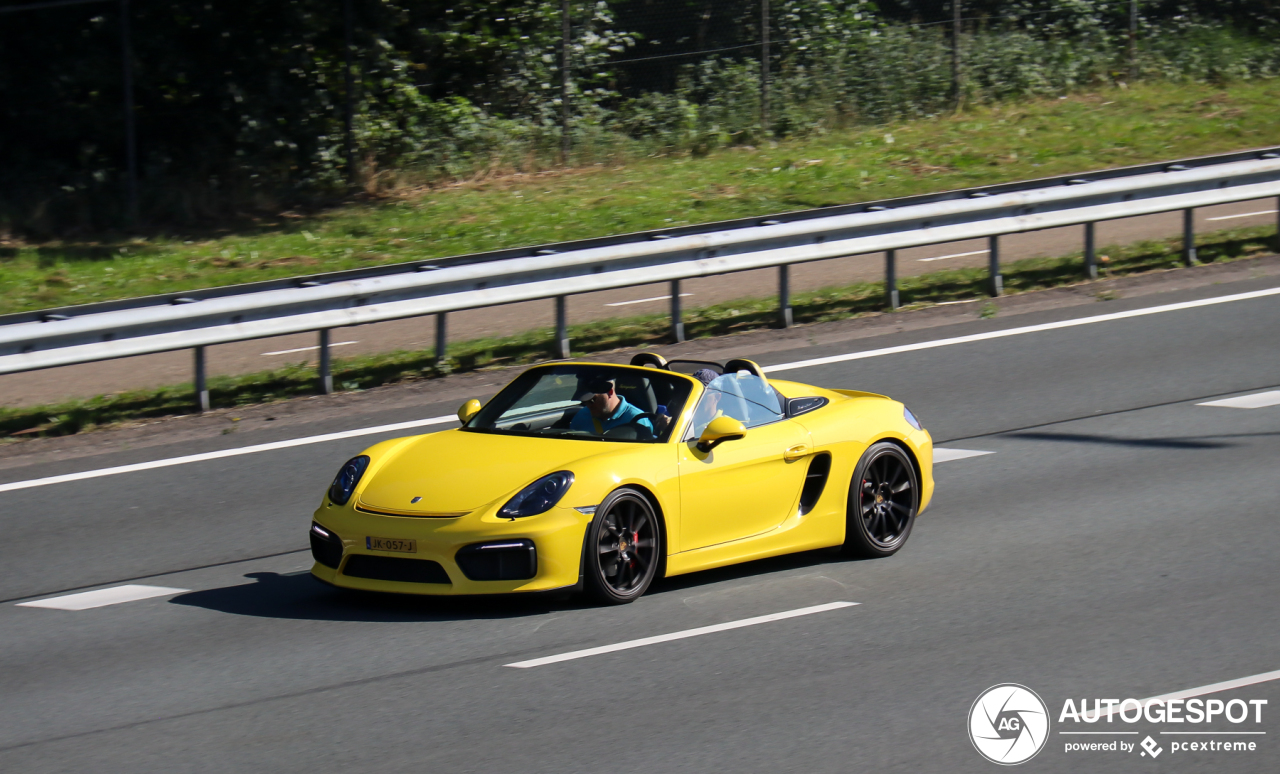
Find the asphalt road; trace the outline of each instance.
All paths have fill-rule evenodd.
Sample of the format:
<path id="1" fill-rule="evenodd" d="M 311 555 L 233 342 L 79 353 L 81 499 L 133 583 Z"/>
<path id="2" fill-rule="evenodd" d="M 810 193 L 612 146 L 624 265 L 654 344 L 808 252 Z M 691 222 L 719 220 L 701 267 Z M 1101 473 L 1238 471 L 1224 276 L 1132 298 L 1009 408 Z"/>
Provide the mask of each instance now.
<path id="1" fill-rule="evenodd" d="M 0 582 L 0 771 L 337 771 L 417 772 L 996 771 L 975 749 L 967 734 L 970 706 L 988 686 L 1013 682 L 1034 689 L 1046 702 L 1052 724 L 1046 746 L 1026 770 L 1262 772 L 1280 769 L 1280 680 L 1205 695 L 1205 699 L 1267 700 L 1256 723 L 1058 722 L 1065 699 L 1153 697 L 1280 669 L 1280 527 L 1277 523 L 1280 404 L 1246 409 L 1197 404 L 1280 389 L 1280 294 L 785 371 L 785 378 L 889 393 L 911 404 L 943 447 L 990 453 L 937 464 L 937 495 L 904 549 L 889 560 L 850 561 L 825 553 L 799 555 L 663 581 L 637 603 L 617 609 L 546 599 L 446 600 L 383 598 L 337 593 L 307 578 L 306 526 L 332 470 L 378 435 L 0 492 L 4 569 Z M 962 324 L 759 357 L 767 365 L 1062 321 L 1275 286 L 1272 279 Z M 0 484 L 236 447 L 236 436 L 0 471 Z M 526 669 L 509 663 L 840 601 L 849 607 Z M 19 606 L 20 602 L 127 583 L 183 590 L 76 612 Z M 322 423 L 297 436 L 450 414 L 451 404 Z M 1161 752 L 1065 752 L 1072 741 L 1138 743 L 1150 735 Z M 1174 752 L 1174 742 L 1252 740 L 1252 752 Z M 1175 735 L 1189 731 L 1262 731 L 1249 736 Z"/>
<path id="2" fill-rule="evenodd" d="M 41 405 L 55 401 L 126 390 L 186 383 L 192 380 L 192 357 L 189 351 L 179 351 L 0 377 L 0 406 Z M 318 348 L 316 334 L 298 334 L 207 348 L 207 366 L 211 375 L 254 373 L 292 363 L 316 361 Z M 449 314 L 449 337 L 454 342 L 490 336 L 506 336 L 554 326 L 554 301 L 547 299 Z M 336 358 L 397 350 L 430 350 L 434 348 L 434 317 L 409 319 L 336 330 L 331 336 Z M 573 296 L 567 305 L 570 324 L 647 314 L 665 314 L 669 311 L 670 285 L 662 283 Z M 776 297 L 777 271 L 769 269 L 685 281 L 681 289 L 686 310 L 742 299 Z M 792 292 L 884 279 L 884 255 L 877 252 L 797 265 L 791 269 Z M 945 269 L 988 266 L 987 241 L 980 239 L 900 250 L 897 262 L 899 278 Z M 1100 255 L 1111 246 L 1181 235 L 1182 215 L 1179 211 L 1103 222 L 1097 225 L 1096 237 Z M 1006 263 L 1030 257 L 1067 255 L 1082 250 L 1083 227 L 1068 227 L 1006 236 L 1001 239 L 1001 259 Z M 1276 224 L 1276 199 L 1265 199 L 1196 209 L 1196 232 Z"/>

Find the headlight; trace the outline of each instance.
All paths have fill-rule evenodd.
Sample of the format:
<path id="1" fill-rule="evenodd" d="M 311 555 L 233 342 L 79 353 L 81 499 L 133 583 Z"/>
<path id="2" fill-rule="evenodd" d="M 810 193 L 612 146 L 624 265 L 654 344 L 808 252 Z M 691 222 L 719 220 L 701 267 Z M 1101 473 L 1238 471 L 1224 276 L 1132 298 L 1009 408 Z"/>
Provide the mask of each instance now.
<path id="1" fill-rule="evenodd" d="M 348 501 L 368 466 L 370 459 L 367 455 L 360 455 L 350 460 L 343 465 L 328 490 L 328 496 L 331 502 L 337 505 L 345 505 Z"/>
<path id="2" fill-rule="evenodd" d="M 917 430 L 923 430 L 922 425 L 915 415 L 910 410 L 904 406 L 904 417 L 907 422 Z"/>
<path id="3" fill-rule="evenodd" d="M 517 493 L 499 512 L 500 516 L 513 519 L 541 514 L 557 504 L 574 482 L 574 475 L 567 471 L 560 471 L 548 475 L 534 482 Z"/>

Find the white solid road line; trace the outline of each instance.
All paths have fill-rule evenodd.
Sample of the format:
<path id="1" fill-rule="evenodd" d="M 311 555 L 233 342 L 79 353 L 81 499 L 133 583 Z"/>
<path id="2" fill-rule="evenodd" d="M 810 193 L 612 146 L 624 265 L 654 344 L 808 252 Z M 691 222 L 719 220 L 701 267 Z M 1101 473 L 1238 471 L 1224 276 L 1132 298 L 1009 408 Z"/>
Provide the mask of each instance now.
<path id="1" fill-rule="evenodd" d="M 886 348 L 813 359 L 763 367 L 764 372 L 777 372 L 882 356 L 975 342 L 1131 318 L 1271 296 L 1280 294 L 1280 287 L 1262 290 L 1121 312 L 957 337 Z"/>
<path id="2" fill-rule="evenodd" d="M 958 460 L 992 454 L 995 452 L 986 451 L 942 448 L 935 447 L 933 460 L 935 464 L 938 463 Z"/>
<path id="3" fill-rule="evenodd" d="M 0 484 L 0 492 L 5 492 L 159 468 L 301 446 L 386 432 L 390 432 L 456 421 L 456 416 L 444 416 L 391 424 L 238 448 L 165 459 L 31 480 Z"/>
<path id="4" fill-rule="evenodd" d="M 1207 402 L 1196 404 L 1202 406 L 1223 407 L 1245 409 L 1252 409 L 1280 405 L 1280 391 L 1270 391 L 1266 392 L 1226 399 Z"/>
<path id="5" fill-rule="evenodd" d="M 1271 296 L 1280 294 L 1280 287 L 1264 290 L 1159 306 L 1130 311 L 944 339 L 781 364 L 763 367 L 765 372 L 777 372 L 967 343 L 1161 313 Z M 309 437 L 228 450 L 193 455 L 38 479 L 0 484 L 0 493 L 49 485 L 254 453 L 445 423 L 457 420 L 454 415 L 438 417 Z"/>
<path id="6" fill-rule="evenodd" d="M 755 625 L 855 606 L 861 603 L 845 602 L 835 602 L 826 604 L 687 630 L 587 649 L 503 665 L 514 668 L 529 668 L 635 648 Z"/>
<path id="7" fill-rule="evenodd" d="M 926 258 L 916 259 L 920 262 L 928 262 L 937 261 L 954 258 L 985 254 L 990 251 L 986 249 L 973 251 Z"/>
<path id="8" fill-rule="evenodd" d="M 73 611 L 77 611 L 151 598 L 187 592 L 186 589 L 133 584 L 60 596 L 28 602 L 18 603 L 18 606 Z"/>
<path id="9" fill-rule="evenodd" d="M 1262 211 L 1206 218 L 1209 221 L 1218 221 L 1272 214 L 1278 212 L 1272 209 Z"/>
<path id="10" fill-rule="evenodd" d="M 1149 702 L 1157 702 L 1166 703 L 1172 701 L 1196 697 L 1208 694 L 1226 691 L 1270 681 L 1280 680 L 1280 670 L 1250 676 L 1162 695 L 1140 700 L 1144 706 Z M 1121 712 L 1119 705 L 1113 705 L 1108 709 L 1103 709 L 1096 713 L 1088 713 L 1088 717 L 1104 717 Z M 1081 712 L 1082 717 L 1086 714 Z"/>
<path id="11" fill-rule="evenodd" d="M 304 347 L 277 351 L 259 353 L 263 356 L 272 356 L 290 354 L 320 349 L 318 345 Z M 358 341 L 331 342 L 330 347 L 336 347 L 358 343 Z"/>
<path id="12" fill-rule="evenodd" d="M 671 295 L 665 295 L 654 297 L 620 302 L 608 303 L 603 306 L 608 307 L 617 307 L 635 304 L 644 303 L 671 299 Z M 691 293 L 680 293 L 681 298 L 694 295 Z"/>

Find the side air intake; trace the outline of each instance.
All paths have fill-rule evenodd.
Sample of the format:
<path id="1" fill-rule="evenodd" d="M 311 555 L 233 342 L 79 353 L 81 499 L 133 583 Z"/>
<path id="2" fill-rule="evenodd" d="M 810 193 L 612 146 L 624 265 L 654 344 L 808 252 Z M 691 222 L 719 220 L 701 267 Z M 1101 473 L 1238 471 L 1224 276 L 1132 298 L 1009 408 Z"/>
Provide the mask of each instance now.
<path id="1" fill-rule="evenodd" d="M 812 510 L 821 496 L 828 478 L 831 466 L 831 456 L 827 452 L 813 456 L 808 469 L 800 498 L 799 515 L 805 515 Z"/>

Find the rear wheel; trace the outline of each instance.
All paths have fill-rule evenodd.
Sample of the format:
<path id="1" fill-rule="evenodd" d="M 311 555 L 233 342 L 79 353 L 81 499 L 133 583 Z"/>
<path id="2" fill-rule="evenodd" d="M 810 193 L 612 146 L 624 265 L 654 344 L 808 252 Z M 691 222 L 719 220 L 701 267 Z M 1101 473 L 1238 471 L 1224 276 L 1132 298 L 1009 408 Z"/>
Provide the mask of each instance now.
<path id="1" fill-rule="evenodd" d="M 663 548 L 663 536 L 660 522 L 647 498 L 637 490 L 624 488 L 611 493 L 598 508 L 589 528 L 585 549 L 584 578 L 586 588 L 597 600 L 610 604 L 625 604 L 643 595 L 656 575 Z"/>
<path id="2" fill-rule="evenodd" d="M 889 441 L 871 445 L 859 462 L 848 495 L 845 549 L 848 553 L 871 558 L 888 556 L 897 552 L 906 541 L 911 531 L 919 504 L 919 482 L 915 469 L 901 448 Z"/>

